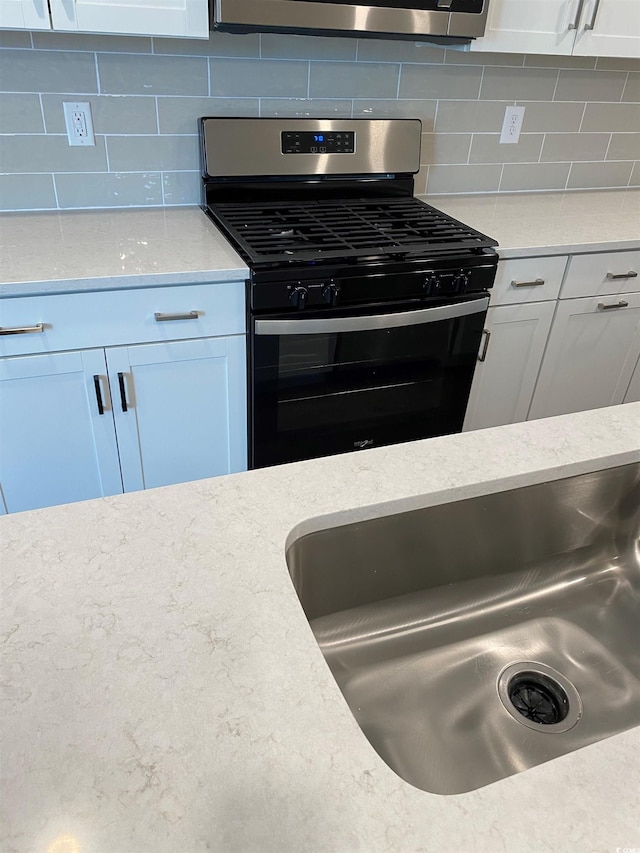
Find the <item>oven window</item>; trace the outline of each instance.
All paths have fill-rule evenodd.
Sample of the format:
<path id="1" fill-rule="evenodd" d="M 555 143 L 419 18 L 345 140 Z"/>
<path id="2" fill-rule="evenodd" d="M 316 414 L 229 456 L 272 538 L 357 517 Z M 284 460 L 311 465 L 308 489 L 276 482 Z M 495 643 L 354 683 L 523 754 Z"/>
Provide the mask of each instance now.
<path id="1" fill-rule="evenodd" d="M 456 319 L 384 329 L 324 334 L 254 335 L 253 340 L 253 392 L 252 467 L 258 467 L 461 431 L 485 315 L 481 312 Z"/>

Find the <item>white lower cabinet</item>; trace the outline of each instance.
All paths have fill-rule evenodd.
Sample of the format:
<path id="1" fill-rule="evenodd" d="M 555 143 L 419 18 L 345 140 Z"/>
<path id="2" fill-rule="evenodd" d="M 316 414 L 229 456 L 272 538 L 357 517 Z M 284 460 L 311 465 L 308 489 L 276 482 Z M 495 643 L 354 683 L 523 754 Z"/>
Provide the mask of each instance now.
<path id="1" fill-rule="evenodd" d="M 245 337 L 235 336 L 6 358 L 0 360 L 0 482 L 6 511 L 12 512 L 60 504 L 245 470 L 247 465 L 245 367 Z"/>
<path id="2" fill-rule="evenodd" d="M 522 421 L 526 419 L 552 321 L 556 302 L 546 301 L 515 305 L 504 305 L 490 308 L 487 315 L 484 339 L 475 372 L 463 430 L 470 430 Z"/>
<path id="3" fill-rule="evenodd" d="M 128 491 L 165 485 L 246 470 L 247 458 L 245 388 L 245 338 L 238 336 L 211 339 L 169 342 L 108 349 L 106 354 L 124 489 Z"/>
<path id="4" fill-rule="evenodd" d="M 635 402 L 640 402 L 640 357 L 637 362 L 628 387 L 623 401 L 624 403 Z"/>
<path id="5" fill-rule="evenodd" d="M 622 403 L 625 398 L 640 352 L 640 292 L 561 300 L 559 302 L 529 414 L 529 419 L 556 415 Z"/>
<path id="6" fill-rule="evenodd" d="M 25 356 L 0 360 L 0 479 L 6 511 L 13 512 L 114 494 L 122 491 L 118 453 L 106 379 L 106 366 L 104 349 Z"/>

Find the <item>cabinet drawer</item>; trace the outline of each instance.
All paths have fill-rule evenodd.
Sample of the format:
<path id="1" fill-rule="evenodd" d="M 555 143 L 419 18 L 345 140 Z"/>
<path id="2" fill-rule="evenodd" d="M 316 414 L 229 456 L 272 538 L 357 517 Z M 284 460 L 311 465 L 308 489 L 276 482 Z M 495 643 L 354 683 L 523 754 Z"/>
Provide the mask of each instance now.
<path id="1" fill-rule="evenodd" d="M 136 343 L 142 343 L 237 334 L 243 334 L 246 328 L 244 282 L 204 284 L 161 288 L 8 298 L 0 300 L 0 329 L 25 329 L 24 333 L 0 334 L 0 355 L 15 355 Z"/>
<path id="2" fill-rule="evenodd" d="M 551 256 L 503 260 L 499 261 L 494 286 L 491 292 L 491 305 L 510 304 L 536 302 L 557 299 L 560 289 L 567 261 L 567 256 Z"/>
<path id="3" fill-rule="evenodd" d="M 599 253 L 571 256 L 565 280 L 560 293 L 560 299 L 632 292 L 640 290 L 640 249 L 631 251 Z"/>

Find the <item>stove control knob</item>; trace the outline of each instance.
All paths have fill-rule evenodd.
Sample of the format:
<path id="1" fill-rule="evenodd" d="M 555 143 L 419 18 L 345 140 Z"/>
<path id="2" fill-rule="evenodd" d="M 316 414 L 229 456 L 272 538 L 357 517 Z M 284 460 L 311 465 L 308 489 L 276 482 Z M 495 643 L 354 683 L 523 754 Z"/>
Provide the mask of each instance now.
<path id="1" fill-rule="evenodd" d="M 292 289 L 289 298 L 293 306 L 298 309 L 304 309 L 305 307 L 308 296 L 308 289 L 305 287 L 299 286 Z"/>
<path id="2" fill-rule="evenodd" d="M 439 291 L 440 286 L 439 277 L 435 274 L 428 274 L 425 279 L 424 286 L 425 291 L 429 295 L 436 295 Z"/>
<path id="3" fill-rule="evenodd" d="M 464 292 L 469 283 L 469 275 L 462 271 L 454 277 L 453 282 L 454 287 L 456 292 Z"/>
<path id="4" fill-rule="evenodd" d="M 338 304 L 340 293 L 340 285 L 333 283 L 328 283 L 322 290 L 322 298 L 328 305 L 334 306 Z"/>

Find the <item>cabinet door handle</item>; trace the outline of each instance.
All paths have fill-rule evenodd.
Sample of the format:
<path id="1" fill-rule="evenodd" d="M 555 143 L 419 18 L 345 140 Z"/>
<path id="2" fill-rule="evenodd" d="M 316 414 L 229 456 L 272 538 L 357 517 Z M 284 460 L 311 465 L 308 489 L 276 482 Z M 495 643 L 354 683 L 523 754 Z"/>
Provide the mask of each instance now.
<path id="1" fill-rule="evenodd" d="M 40 333 L 44 331 L 44 323 L 39 323 L 32 326 L 14 327 L 0 327 L 0 335 L 12 335 L 19 334 Z"/>
<path id="2" fill-rule="evenodd" d="M 491 332 L 487 329 L 483 329 L 483 335 L 485 336 L 481 352 L 478 356 L 478 361 L 483 363 L 486 359 L 489 342 L 491 336 Z"/>
<path id="3" fill-rule="evenodd" d="M 104 407 L 101 390 L 100 382 L 100 378 L 98 374 L 93 376 L 93 378 L 95 391 L 96 395 L 97 405 L 99 415 L 104 415 Z"/>
<path id="4" fill-rule="evenodd" d="M 569 23 L 568 28 L 570 30 L 576 30 L 578 27 L 584 3 L 584 0 L 579 0 L 577 7 L 575 16 L 573 21 Z"/>
<path id="5" fill-rule="evenodd" d="M 606 304 L 602 303 L 598 303 L 598 309 L 605 310 L 628 307 L 629 303 L 621 299 L 618 303 Z"/>
<path id="6" fill-rule="evenodd" d="M 511 281 L 511 286 L 516 287 L 531 287 L 540 286 L 545 284 L 545 280 L 540 278 L 534 279 L 536 280 L 519 282 L 514 280 Z"/>
<path id="7" fill-rule="evenodd" d="M 198 317 L 201 312 L 195 311 L 188 311 L 190 312 L 174 313 L 167 313 L 155 312 L 154 317 L 157 322 L 181 320 L 185 320 L 198 319 Z"/>
<path id="8" fill-rule="evenodd" d="M 589 23 L 585 24 L 585 30 L 592 30 L 594 29 L 598 12 L 600 3 L 600 0 L 595 0 L 594 6 L 591 19 L 590 19 Z"/>
<path id="9" fill-rule="evenodd" d="M 127 412 L 128 408 L 126 396 L 126 389 L 124 375 L 122 372 L 118 372 L 118 378 L 120 397 L 122 412 Z"/>
<path id="10" fill-rule="evenodd" d="M 631 270 L 629 272 L 616 274 L 607 271 L 606 278 L 609 280 L 626 279 L 630 278 L 634 278 L 638 276 L 638 272 Z"/>

